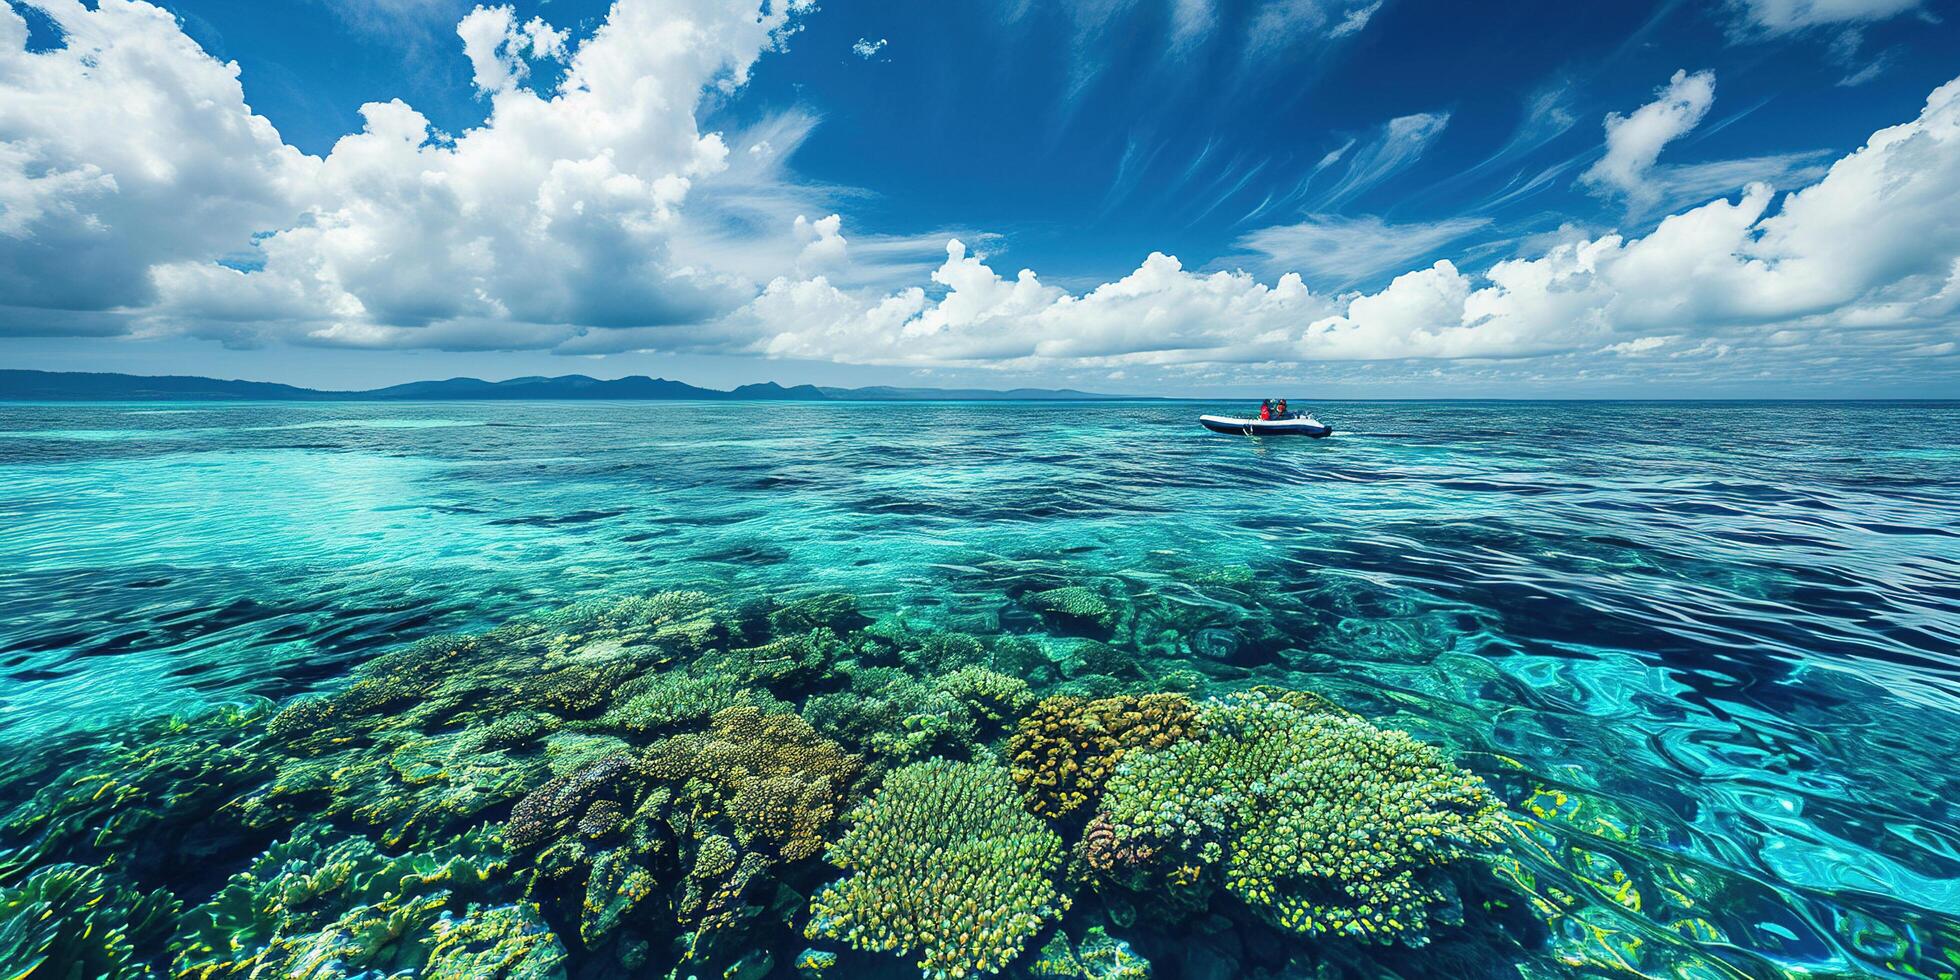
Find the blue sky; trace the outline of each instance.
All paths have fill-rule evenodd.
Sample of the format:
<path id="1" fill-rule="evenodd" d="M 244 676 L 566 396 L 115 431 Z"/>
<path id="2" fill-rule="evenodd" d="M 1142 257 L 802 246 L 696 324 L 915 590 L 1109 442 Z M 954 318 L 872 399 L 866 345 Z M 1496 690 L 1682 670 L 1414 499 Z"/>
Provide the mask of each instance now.
<path id="1" fill-rule="evenodd" d="M 345 387 L 454 374 L 661 374 L 704 383 L 1054 384 L 1122 391 L 1245 392 L 1272 385 L 1332 395 L 1952 395 L 1960 372 L 1960 19 L 1942 4 L 1893 0 L 1475 4 L 1397 0 L 984 0 L 967 4 L 552 0 L 501 7 L 437 0 L 10 1 L 1 19 L 0 208 L 0 361 L 24 367 L 200 373 Z"/>

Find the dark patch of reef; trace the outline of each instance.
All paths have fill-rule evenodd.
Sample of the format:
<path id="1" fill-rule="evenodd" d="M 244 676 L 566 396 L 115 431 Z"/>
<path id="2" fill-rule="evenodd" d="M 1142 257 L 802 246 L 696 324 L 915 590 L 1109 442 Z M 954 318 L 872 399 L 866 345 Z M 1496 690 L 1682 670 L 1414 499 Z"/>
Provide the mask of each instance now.
<path id="1" fill-rule="evenodd" d="M 1226 632 L 1202 603 L 1142 606 L 1082 585 L 1036 583 L 1016 606 L 1032 633 L 930 629 L 898 616 L 870 618 L 849 595 L 753 600 L 684 590 L 581 605 L 475 635 L 433 637 L 366 662 L 335 692 L 285 702 L 230 705 L 9 761 L 0 777 L 0 977 L 17 978 L 655 978 L 888 977 L 1173 978 L 1496 975 L 1545 943 L 1561 908 L 1511 850 L 1517 820 L 1491 787 L 1432 746 L 1305 691 L 1257 686 L 1243 665 L 1280 648 L 1274 633 Z"/>

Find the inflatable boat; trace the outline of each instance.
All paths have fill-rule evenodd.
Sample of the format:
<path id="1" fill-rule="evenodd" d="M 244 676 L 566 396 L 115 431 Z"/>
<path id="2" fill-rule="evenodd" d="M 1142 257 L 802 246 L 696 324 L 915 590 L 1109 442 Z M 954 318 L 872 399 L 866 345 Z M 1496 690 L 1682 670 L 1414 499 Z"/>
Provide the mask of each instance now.
<path id="1" fill-rule="evenodd" d="M 1335 430 L 1309 415 L 1295 414 L 1287 418 L 1266 420 L 1209 415 L 1200 416 L 1200 422 L 1204 427 L 1214 432 L 1227 434 L 1257 436 L 1302 435 L 1314 438 L 1321 438 L 1331 435 Z"/>

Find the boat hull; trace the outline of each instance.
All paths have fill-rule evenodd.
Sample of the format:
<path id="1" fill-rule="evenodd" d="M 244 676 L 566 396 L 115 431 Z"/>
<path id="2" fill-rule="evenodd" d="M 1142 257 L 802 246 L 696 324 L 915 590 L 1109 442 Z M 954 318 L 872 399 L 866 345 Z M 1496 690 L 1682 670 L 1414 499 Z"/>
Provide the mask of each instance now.
<path id="1" fill-rule="evenodd" d="M 1332 434 L 1334 429 L 1311 418 L 1303 419 L 1288 419 L 1267 421 L 1207 415 L 1200 418 L 1201 424 L 1210 431 L 1224 434 L 1258 436 L 1304 436 L 1312 438 L 1323 438 Z"/>

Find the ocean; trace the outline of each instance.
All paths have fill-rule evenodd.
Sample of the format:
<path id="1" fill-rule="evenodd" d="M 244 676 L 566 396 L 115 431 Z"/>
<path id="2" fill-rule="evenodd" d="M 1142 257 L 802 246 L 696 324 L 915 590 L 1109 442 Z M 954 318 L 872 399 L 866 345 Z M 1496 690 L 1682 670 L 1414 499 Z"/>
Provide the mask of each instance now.
<path id="1" fill-rule="evenodd" d="M 125 951 L 87 954 L 138 976 L 485 976 L 1143 976 L 1954 976 L 1960 953 L 1960 403 L 1343 402 L 1311 406 L 1333 438 L 1260 440 L 1207 434 L 1194 419 L 1230 403 L 446 403 L 4 404 L 0 415 L 0 912 L 41 895 L 57 870 L 100 892 L 96 938 L 19 939 L 51 969 L 101 944 L 119 907 Z M 1398 901 L 1294 855 L 1253 875 L 1251 825 L 1300 788 L 1271 773 L 1211 794 L 1232 817 L 1176 819 L 1194 850 L 1177 864 L 1112 873 L 1085 826 L 1166 851 L 1099 781 L 1072 818 L 1034 810 L 971 874 L 980 881 L 1007 855 L 1040 854 L 1053 892 L 1021 916 L 952 924 L 1000 947 L 985 955 L 839 911 L 850 854 L 875 845 L 876 802 L 917 784 L 1030 765 L 1015 733 L 1065 707 L 1174 694 L 1214 740 L 1258 730 L 1232 713 L 1253 697 L 1279 715 L 1344 719 L 1369 738 L 1403 730 L 1502 808 L 1445 856 L 1420 846 L 1384 877 L 1421 886 Z M 805 780 L 800 837 L 744 824 L 741 761 L 677 772 L 643 761 L 711 737 L 751 707 L 851 762 L 823 778 L 774 760 L 752 772 Z M 280 867 L 348 866 L 471 848 L 476 870 L 403 912 L 413 888 L 310 884 L 307 902 L 242 899 Z M 634 760 L 582 821 L 540 817 L 601 765 Z M 667 681 L 691 671 L 704 708 L 621 722 Z M 1129 793 L 1180 750 L 1165 740 L 1104 761 Z M 667 829 L 613 839 L 599 814 Z"/>

